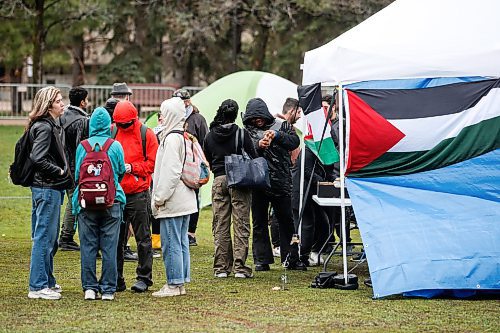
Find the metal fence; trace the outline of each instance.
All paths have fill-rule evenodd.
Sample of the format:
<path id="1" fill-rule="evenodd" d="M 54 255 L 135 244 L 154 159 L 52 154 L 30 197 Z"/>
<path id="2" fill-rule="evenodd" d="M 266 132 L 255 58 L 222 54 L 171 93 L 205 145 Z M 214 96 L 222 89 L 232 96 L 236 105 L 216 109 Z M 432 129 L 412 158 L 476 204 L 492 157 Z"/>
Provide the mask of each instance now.
<path id="1" fill-rule="evenodd" d="M 0 84 L 0 119 L 25 119 L 31 110 L 33 98 L 38 90 L 49 85 L 45 84 Z M 131 101 L 138 109 L 140 118 L 146 118 L 152 113 L 158 111 L 162 101 L 171 97 L 176 88 L 162 85 L 150 84 L 137 84 L 128 86 L 134 91 L 131 97 Z M 89 85 L 83 86 L 89 93 L 88 99 L 90 103 L 87 109 L 89 112 L 98 106 L 103 106 L 110 95 L 113 86 Z M 55 84 L 54 86 L 61 90 L 65 104 L 69 104 L 68 93 L 71 88 L 69 85 L 59 85 Z M 182 88 L 190 91 L 191 97 L 203 88 L 190 86 Z"/>

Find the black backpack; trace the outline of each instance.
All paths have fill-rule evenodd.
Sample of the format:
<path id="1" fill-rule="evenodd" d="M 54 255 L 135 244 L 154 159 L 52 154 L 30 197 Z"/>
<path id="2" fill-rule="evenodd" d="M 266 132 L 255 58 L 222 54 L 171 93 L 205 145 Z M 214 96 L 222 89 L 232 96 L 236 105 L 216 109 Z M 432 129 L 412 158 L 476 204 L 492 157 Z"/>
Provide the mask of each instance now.
<path id="1" fill-rule="evenodd" d="M 9 174 L 13 184 L 28 187 L 32 185 L 34 174 L 33 162 L 30 158 L 31 145 L 29 136 L 30 128 L 28 128 L 17 142 L 15 148 L 14 159 L 13 163 L 9 166 Z"/>

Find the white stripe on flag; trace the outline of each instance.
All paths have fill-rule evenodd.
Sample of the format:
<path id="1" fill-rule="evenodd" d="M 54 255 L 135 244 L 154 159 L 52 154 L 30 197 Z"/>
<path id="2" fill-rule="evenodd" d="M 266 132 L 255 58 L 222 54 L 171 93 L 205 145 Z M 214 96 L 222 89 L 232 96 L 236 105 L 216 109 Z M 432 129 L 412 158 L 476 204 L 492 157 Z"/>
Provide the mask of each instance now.
<path id="1" fill-rule="evenodd" d="M 473 107 L 459 113 L 441 116 L 411 119 L 393 120 L 388 119 L 389 122 L 405 134 L 405 137 L 389 150 L 389 152 L 409 152 L 430 150 L 444 140 L 456 137 L 463 128 L 477 124 L 482 121 L 494 118 L 500 116 L 500 88 L 493 89 L 485 96 Z"/>
<path id="2" fill-rule="evenodd" d="M 320 141 L 323 133 L 324 123 L 325 125 L 326 117 L 323 108 L 317 110 L 307 114 L 306 117 L 308 122 L 311 126 L 313 138 L 315 142 Z M 322 139 L 330 138 L 331 136 L 330 131 L 331 133 L 331 126 L 328 124 Z"/>

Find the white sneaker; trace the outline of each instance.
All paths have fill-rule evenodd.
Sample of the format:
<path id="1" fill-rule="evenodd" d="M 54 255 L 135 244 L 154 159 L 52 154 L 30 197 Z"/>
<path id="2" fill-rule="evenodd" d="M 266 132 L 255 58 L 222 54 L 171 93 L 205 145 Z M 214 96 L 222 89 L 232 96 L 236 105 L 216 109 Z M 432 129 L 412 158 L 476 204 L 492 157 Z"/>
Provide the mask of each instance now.
<path id="1" fill-rule="evenodd" d="M 273 256 L 276 257 L 281 257 L 280 248 L 281 247 L 274 247 L 272 251 L 273 252 Z"/>
<path id="2" fill-rule="evenodd" d="M 101 299 L 106 301 L 110 301 L 114 300 L 114 294 L 106 293 L 108 294 L 102 294 Z"/>
<path id="3" fill-rule="evenodd" d="M 61 293 L 63 291 L 61 286 L 57 284 L 55 284 L 55 286 L 51 288 L 54 291 L 58 293 Z"/>
<path id="4" fill-rule="evenodd" d="M 43 299 L 54 300 L 58 300 L 61 298 L 61 294 L 49 288 L 45 288 L 37 291 L 29 291 L 28 296 L 28 298 L 33 299 Z"/>
<path id="5" fill-rule="evenodd" d="M 180 295 L 186 295 L 186 290 L 184 285 L 181 285 L 180 288 Z"/>
<path id="6" fill-rule="evenodd" d="M 94 290 L 88 289 L 86 291 L 85 289 L 84 298 L 86 300 L 95 300 L 96 298 L 96 292 Z"/>
<path id="7" fill-rule="evenodd" d="M 235 273 L 234 277 L 237 278 L 252 278 L 253 276 L 253 274 L 247 275 L 243 273 Z"/>
<path id="8" fill-rule="evenodd" d="M 311 252 L 309 258 L 309 262 L 310 266 L 313 266 L 318 265 L 318 258 L 319 260 L 319 264 L 323 264 L 324 262 L 323 258 L 320 256 L 319 256 L 318 252 Z"/>
<path id="9" fill-rule="evenodd" d="M 217 278 L 227 278 L 228 276 L 229 275 L 225 272 L 220 272 L 222 273 L 216 273 L 214 276 Z"/>
<path id="10" fill-rule="evenodd" d="M 163 297 L 180 296 L 181 294 L 181 286 L 170 286 L 167 284 L 165 284 L 159 291 L 152 293 L 152 296 L 155 297 Z"/>

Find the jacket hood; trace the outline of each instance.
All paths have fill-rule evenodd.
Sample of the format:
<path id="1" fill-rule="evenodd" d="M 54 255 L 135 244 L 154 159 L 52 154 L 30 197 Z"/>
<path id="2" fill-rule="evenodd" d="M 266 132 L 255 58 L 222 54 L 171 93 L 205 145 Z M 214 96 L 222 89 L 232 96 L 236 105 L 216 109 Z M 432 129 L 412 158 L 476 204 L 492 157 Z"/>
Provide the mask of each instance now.
<path id="1" fill-rule="evenodd" d="M 256 118 L 260 118 L 264 119 L 267 125 L 273 124 L 274 118 L 270 112 L 265 102 L 260 98 L 254 98 L 250 99 L 246 107 L 246 110 L 243 116 L 243 124 L 248 125 L 250 120 Z"/>
<path id="2" fill-rule="evenodd" d="M 113 113 L 113 118 L 114 122 L 119 123 L 126 123 L 136 119 L 138 119 L 138 112 L 134 105 L 129 101 L 121 101 L 117 103 Z"/>
<path id="3" fill-rule="evenodd" d="M 218 143 L 220 143 L 228 141 L 229 139 L 234 140 L 234 134 L 238 129 L 239 128 L 236 124 L 232 123 L 230 124 L 220 125 L 215 127 L 211 130 L 213 134 L 213 139 Z"/>
<path id="4" fill-rule="evenodd" d="M 184 103 L 180 97 L 174 97 L 167 100 L 163 101 L 160 107 L 160 111 L 163 118 L 163 123 L 164 129 L 161 134 L 165 135 L 174 129 L 182 129 L 185 121 L 185 110 Z"/>
<path id="5" fill-rule="evenodd" d="M 110 131 L 111 123 L 111 119 L 107 110 L 103 107 L 99 107 L 94 110 L 91 116 L 89 124 L 89 135 L 90 137 L 94 136 L 109 137 L 111 136 L 111 129 Z"/>

